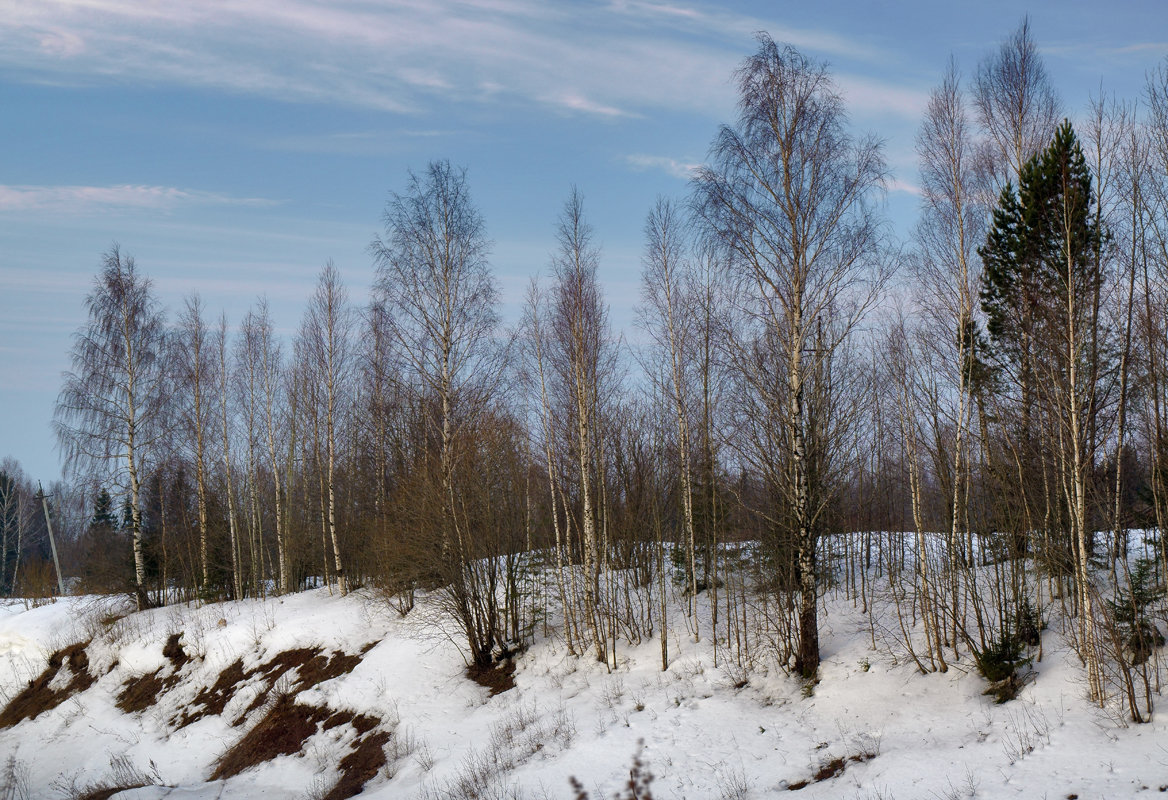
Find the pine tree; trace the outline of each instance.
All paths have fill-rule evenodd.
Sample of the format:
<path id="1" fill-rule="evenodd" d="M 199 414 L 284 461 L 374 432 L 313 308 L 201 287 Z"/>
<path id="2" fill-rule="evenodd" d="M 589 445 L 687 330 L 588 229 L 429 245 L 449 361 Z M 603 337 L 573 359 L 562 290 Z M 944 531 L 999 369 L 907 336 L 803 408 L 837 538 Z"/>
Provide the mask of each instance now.
<path id="1" fill-rule="evenodd" d="M 1095 257 L 1101 236 L 1093 215 L 1095 201 L 1090 170 L 1069 120 L 1062 123 L 1048 147 L 1030 159 L 1022 169 L 1017 192 L 1010 183 L 1002 190 L 985 246 L 979 249 L 985 269 L 981 298 L 994 358 L 1016 370 L 1024 392 L 1023 403 L 1030 402 L 1034 389 L 1035 349 L 1048 334 L 1056 333 L 1069 290 L 1087 298 L 1097 291 L 1102 279 L 1100 264 Z M 1068 256 L 1075 266 L 1068 279 Z"/>
<path id="2" fill-rule="evenodd" d="M 98 529 L 108 531 L 118 530 L 119 526 L 119 521 L 113 510 L 113 502 L 108 490 L 103 488 L 98 494 L 94 503 L 94 513 L 89 526 L 92 531 Z"/>
<path id="3" fill-rule="evenodd" d="M 1027 515 L 1019 534 L 1040 532 L 1044 567 L 1059 575 L 1075 575 L 1078 648 L 1087 668 L 1090 697 L 1100 703 L 1105 697 L 1104 678 L 1097 655 L 1097 635 L 1090 572 L 1093 531 L 1088 512 L 1088 496 L 1098 448 L 1097 422 L 1102 393 L 1100 377 L 1106 372 L 1108 330 L 1100 311 L 1104 235 L 1100 228 L 1091 172 L 1070 123 L 1064 121 L 1047 147 L 1023 165 L 1016 195 L 1008 185 L 1003 191 L 985 247 L 979 250 L 986 267 L 982 295 L 994 354 L 1003 372 L 1012 373 L 1018 389 L 1019 416 L 1014 449 L 1022 455 L 1016 464 L 1019 475 L 1038 475 L 1041 481 L 1023 487 Z"/>

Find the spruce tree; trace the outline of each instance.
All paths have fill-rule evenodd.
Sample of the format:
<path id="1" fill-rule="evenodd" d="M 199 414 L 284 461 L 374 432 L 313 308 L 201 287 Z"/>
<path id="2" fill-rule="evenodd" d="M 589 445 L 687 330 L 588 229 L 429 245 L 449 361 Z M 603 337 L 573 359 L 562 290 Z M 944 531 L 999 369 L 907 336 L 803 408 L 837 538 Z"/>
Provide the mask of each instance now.
<path id="1" fill-rule="evenodd" d="M 1036 347 L 1050 334 L 1057 334 L 1068 291 L 1087 298 L 1098 290 L 1103 275 L 1096 255 L 1101 236 L 1093 215 L 1095 201 L 1090 170 L 1069 120 L 1062 123 L 1050 144 L 1023 166 L 1017 191 L 1009 184 L 1002 190 L 985 245 L 978 250 L 985 268 L 981 298 L 994 359 L 1015 370 L 1022 387 L 1024 405 L 1030 402 L 1033 391 Z M 1068 256 L 1074 268 L 1067 272 Z"/>
<path id="2" fill-rule="evenodd" d="M 112 499 L 107 489 L 102 488 L 94 501 L 94 513 L 90 523 L 90 530 L 98 530 L 112 531 L 119 529 L 119 521 L 112 509 L 113 507 Z"/>

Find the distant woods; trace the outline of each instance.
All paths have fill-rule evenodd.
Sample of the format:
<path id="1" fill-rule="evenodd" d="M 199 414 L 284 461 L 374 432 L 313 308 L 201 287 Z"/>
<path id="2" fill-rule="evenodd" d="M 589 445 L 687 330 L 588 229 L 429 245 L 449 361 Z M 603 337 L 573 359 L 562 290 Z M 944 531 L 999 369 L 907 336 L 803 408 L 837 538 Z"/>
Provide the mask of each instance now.
<path id="1" fill-rule="evenodd" d="M 404 614 L 426 592 L 457 632 L 471 666 L 487 670 L 537 636 L 555 633 L 571 652 L 614 666 L 622 646 L 659 638 L 664 668 L 671 631 L 708 642 L 715 662 L 745 671 L 764 662 L 813 680 L 819 667 L 822 593 L 842 591 L 868 610 L 894 609 L 896 648 L 924 672 L 968 659 L 1000 686 L 1041 653 L 1041 629 L 1059 619 L 1081 655 L 1092 700 L 1120 697 L 1133 720 L 1147 719 L 1158 674 L 1152 619 L 1168 567 L 1162 531 L 1168 494 L 1168 66 L 1154 69 L 1139 100 L 1098 97 L 1073 125 L 1048 80 L 1027 21 L 967 76 L 950 63 L 932 94 L 917 136 L 921 213 L 910 240 L 895 245 L 879 207 L 888 173 L 879 140 L 853 132 L 845 104 L 825 65 L 765 37 L 736 74 L 738 118 L 719 129 L 684 198 L 659 202 L 647 215 L 635 344 L 612 328 L 599 272 L 604 261 L 582 192 L 572 189 L 548 231 L 554 243 L 546 274 L 532 281 L 515 327 L 502 324 L 486 226 L 462 169 L 440 160 L 411 175 L 385 206 L 383 233 L 369 245 L 377 273 L 371 298 L 350 298 L 337 267 L 325 264 L 295 336 L 281 340 L 263 300 L 233 326 L 192 295 L 176 313 L 162 310 L 147 275 L 116 246 L 103 256 L 57 406 L 56 424 L 74 482 L 53 490 L 69 575 L 81 591 L 134 593 L 140 605 L 244 597 L 326 585 L 340 592 L 371 586 Z M 0 592 L 27 593 L 43 566 L 43 517 L 17 464 L 0 465 Z"/>

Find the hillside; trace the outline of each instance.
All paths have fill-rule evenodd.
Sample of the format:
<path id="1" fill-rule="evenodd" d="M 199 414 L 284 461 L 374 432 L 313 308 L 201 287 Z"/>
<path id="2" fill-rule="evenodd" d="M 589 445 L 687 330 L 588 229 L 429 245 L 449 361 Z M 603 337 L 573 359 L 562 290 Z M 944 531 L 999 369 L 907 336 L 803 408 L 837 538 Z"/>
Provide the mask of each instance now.
<path id="1" fill-rule="evenodd" d="M 1018 700 L 999 706 L 983 695 L 985 681 L 960 663 L 945 674 L 922 675 L 871 634 L 868 617 L 841 599 L 828 599 L 821 681 L 810 688 L 776 670 L 759 669 L 747 676 L 713 666 L 709 645 L 675 633 L 669 670 L 661 672 L 658 641 L 620 650 L 618 670 L 569 655 L 556 637 L 542 638 L 515 660 L 514 687 L 496 694 L 468 678 L 459 648 L 439 630 L 425 598 L 405 619 L 371 593 L 337 596 L 319 589 L 280 598 L 164 608 L 132 614 L 112 600 L 78 596 L 39 606 L 9 601 L 0 611 L 0 753 L 5 754 L 6 797 L 218 798 L 223 797 L 340 798 L 361 788 L 369 798 L 574 797 L 573 776 L 593 798 L 610 797 L 626 784 L 638 743 L 655 798 L 737 798 L 781 796 L 798 787 L 805 798 L 1119 797 L 1168 791 L 1168 732 L 1160 714 L 1147 725 L 1125 727 L 1120 716 L 1088 705 L 1080 667 L 1056 631 L 1045 632 L 1044 657 Z"/>

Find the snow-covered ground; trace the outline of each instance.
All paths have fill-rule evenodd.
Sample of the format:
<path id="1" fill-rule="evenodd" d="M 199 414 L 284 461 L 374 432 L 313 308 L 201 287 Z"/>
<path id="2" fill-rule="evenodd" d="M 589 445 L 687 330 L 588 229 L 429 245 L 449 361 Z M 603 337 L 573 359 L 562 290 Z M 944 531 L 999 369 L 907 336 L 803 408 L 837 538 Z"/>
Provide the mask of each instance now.
<path id="1" fill-rule="evenodd" d="M 779 797 L 805 781 L 800 798 L 1111 798 L 1168 792 L 1168 718 L 1158 712 L 1150 724 L 1125 726 L 1121 714 L 1089 705 L 1081 666 L 1057 631 L 1047 630 L 1036 677 L 1014 702 L 995 706 L 966 659 L 944 674 L 923 675 L 871 636 L 867 617 L 841 596 L 826 599 L 821 681 L 811 690 L 776 669 L 754 671 L 739 689 L 740 674 L 713 666 L 711 646 L 679 631 L 670 640 L 671 666 L 662 673 L 658 641 L 620 648 L 618 669 L 570 655 L 557 636 L 539 640 L 518 658 L 514 689 L 495 695 L 468 678 L 457 643 L 435 634 L 426 599 L 405 619 L 370 593 L 339 596 L 317 589 L 285 597 L 127 613 L 122 601 L 81 597 L 34 607 L 19 601 L 0 606 L 0 704 L 9 704 L 46 670 L 50 653 L 87 640 L 84 670 L 97 680 L 53 708 L 0 731 L 0 798 L 80 797 L 97 787 L 151 782 L 157 785 L 124 791 L 116 798 L 324 798 L 339 780 L 343 760 L 365 740 L 383 748 L 386 761 L 365 785 L 363 798 L 574 797 L 573 776 L 597 800 L 622 790 L 639 745 L 655 799 Z M 222 758 L 281 702 L 317 710 L 301 747 L 225 779 L 210 780 Z M 143 711 L 121 711 L 128 681 L 151 675 L 156 683 L 134 683 L 149 701 Z M 42 692 L 62 691 L 80 670 L 66 661 Z M 315 679 L 281 655 L 297 649 L 303 659 L 315 653 Z M 844 769 L 817 781 L 814 776 L 838 758 Z M 182 650 L 165 647 L 175 633 Z"/>

